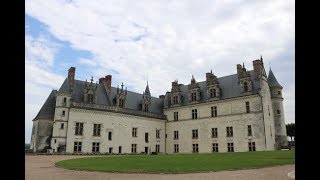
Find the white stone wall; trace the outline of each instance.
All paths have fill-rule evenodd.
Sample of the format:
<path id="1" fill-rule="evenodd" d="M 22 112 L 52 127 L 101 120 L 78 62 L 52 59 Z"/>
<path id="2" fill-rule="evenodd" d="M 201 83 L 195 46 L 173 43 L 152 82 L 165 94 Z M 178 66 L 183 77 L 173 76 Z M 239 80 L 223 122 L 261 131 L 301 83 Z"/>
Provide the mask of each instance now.
<path id="1" fill-rule="evenodd" d="M 274 121 L 273 108 L 271 99 L 271 95 L 269 85 L 268 85 L 266 77 L 262 76 L 261 80 L 260 81 L 260 88 L 261 86 L 260 94 L 263 104 L 263 119 L 265 126 L 266 142 L 266 146 L 267 146 L 266 150 L 275 150 L 276 146 L 275 141 L 275 130 Z"/>
<path id="2" fill-rule="evenodd" d="M 74 142 L 78 141 L 82 142 L 82 153 L 92 153 L 92 142 L 100 142 L 100 152 L 102 153 L 109 152 L 109 147 L 113 147 L 113 153 L 117 153 L 120 145 L 122 148 L 122 153 L 131 153 L 131 144 L 137 144 L 137 153 L 145 152 L 145 147 L 148 147 L 150 153 L 155 151 L 156 144 L 160 144 L 160 152 L 164 154 L 165 144 L 165 120 L 160 120 L 152 118 L 143 117 L 110 112 L 89 110 L 71 108 L 70 110 L 67 134 L 67 143 L 66 150 L 68 153 L 72 153 L 74 149 Z M 83 136 L 75 135 L 75 125 L 77 122 L 84 123 Z M 93 136 L 93 128 L 94 124 L 101 124 L 101 136 L 97 137 Z M 132 137 L 132 128 L 137 127 L 137 137 Z M 156 129 L 160 129 L 160 139 L 156 139 Z M 145 143 L 145 133 L 149 133 L 149 143 Z M 112 131 L 112 140 L 108 141 L 108 132 Z"/>
<path id="3" fill-rule="evenodd" d="M 263 127 L 263 118 L 261 100 L 260 95 L 252 95 L 240 98 L 236 98 L 231 100 L 224 100 L 179 107 L 167 109 L 164 110 L 164 114 L 166 114 L 169 122 L 167 124 L 167 153 L 174 153 L 174 144 L 179 144 L 179 153 L 192 153 L 192 144 L 197 143 L 199 144 L 199 153 L 212 152 L 212 143 L 218 143 L 219 148 L 219 152 L 227 152 L 227 142 L 234 142 L 234 152 L 248 151 L 248 142 L 255 142 L 257 151 L 261 151 L 266 149 L 265 142 L 265 137 Z M 233 127 L 233 138 L 226 137 L 226 127 L 231 126 Z M 211 138 L 211 128 L 218 128 L 218 138 Z M 217 106 L 217 117 L 211 117 L 211 106 Z M 197 109 L 198 113 L 198 119 L 191 119 L 192 115 L 192 109 Z M 198 129 L 198 139 L 192 139 L 192 129 Z M 252 137 L 248 137 L 247 125 L 252 125 Z M 179 112 L 179 121 L 173 121 L 173 116 L 174 112 Z M 250 113 L 246 113 L 246 103 L 248 100 L 250 104 Z M 174 140 L 174 131 L 179 131 L 179 140 Z"/>

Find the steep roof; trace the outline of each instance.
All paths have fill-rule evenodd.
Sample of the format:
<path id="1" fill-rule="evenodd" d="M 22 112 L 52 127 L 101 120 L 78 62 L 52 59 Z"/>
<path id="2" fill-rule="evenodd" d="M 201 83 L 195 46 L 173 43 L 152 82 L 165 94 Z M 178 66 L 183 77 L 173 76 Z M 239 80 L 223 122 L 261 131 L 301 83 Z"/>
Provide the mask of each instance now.
<path id="1" fill-rule="evenodd" d="M 97 84 L 97 90 L 96 94 L 97 98 L 97 104 L 111 106 L 115 105 L 114 104 L 114 100 L 116 97 L 117 92 L 117 88 L 113 87 L 111 87 L 110 98 L 108 102 L 108 97 L 106 93 L 106 91 L 103 85 L 101 84 Z M 136 110 L 141 110 L 140 105 L 142 98 L 143 95 L 139 93 L 133 92 L 128 90 L 127 92 L 126 101 L 126 108 Z M 84 92 L 83 92 L 85 85 L 85 81 L 75 80 L 72 95 L 71 94 L 72 98 L 75 102 L 83 102 L 84 100 Z M 152 97 L 151 98 L 151 107 L 150 112 L 158 114 L 162 114 L 163 110 L 162 111 L 163 105 L 163 100 L 158 98 Z M 64 82 L 60 88 L 58 92 L 69 92 L 70 85 L 69 80 L 67 77 Z"/>
<path id="2" fill-rule="evenodd" d="M 220 92 L 221 92 L 220 100 L 244 96 L 241 92 L 241 88 L 239 84 L 238 76 L 237 74 L 233 74 L 233 75 L 226 76 L 218 78 L 219 85 L 221 90 Z M 183 85 L 183 84 L 180 86 L 182 98 L 182 105 L 188 105 L 189 101 L 188 100 L 188 85 Z M 200 91 L 201 93 L 201 97 L 200 102 L 206 102 L 208 99 L 206 89 L 206 81 L 201 81 L 203 82 L 199 82 Z M 252 70 L 248 72 L 250 72 L 253 89 L 252 94 L 258 94 L 259 92 L 260 85 L 259 81 L 255 81 L 254 76 L 254 71 Z M 166 96 L 164 104 L 164 106 L 167 106 L 168 102 L 167 96 Z"/>
<path id="3" fill-rule="evenodd" d="M 35 120 L 39 119 L 54 120 L 54 114 L 55 110 L 56 98 L 57 90 L 52 90 L 50 94 L 41 108 L 39 112 L 34 119 Z"/>
<path id="4" fill-rule="evenodd" d="M 282 89 L 283 88 L 278 82 L 271 69 L 270 67 L 268 78 L 268 81 L 269 87 L 278 87 Z"/>

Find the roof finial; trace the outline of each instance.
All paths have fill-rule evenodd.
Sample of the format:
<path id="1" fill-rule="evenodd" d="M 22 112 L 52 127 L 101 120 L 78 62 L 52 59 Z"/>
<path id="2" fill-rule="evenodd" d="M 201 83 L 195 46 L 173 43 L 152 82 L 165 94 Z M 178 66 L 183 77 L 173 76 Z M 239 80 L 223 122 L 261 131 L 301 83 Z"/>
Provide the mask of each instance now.
<path id="1" fill-rule="evenodd" d="M 212 68 L 211 70 L 211 75 L 212 73 Z"/>
<path id="2" fill-rule="evenodd" d="M 92 78 L 90 79 L 91 81 L 91 85 L 93 81 L 93 75 Z"/>
<path id="3" fill-rule="evenodd" d="M 245 68 L 244 61 L 243 63 L 243 68 Z"/>
<path id="4" fill-rule="evenodd" d="M 260 57 L 260 59 L 263 63 L 263 59 L 261 54 Z"/>
<path id="5" fill-rule="evenodd" d="M 121 89 L 123 90 L 123 85 L 124 87 L 123 83 L 123 81 L 121 86 L 122 88 Z"/>

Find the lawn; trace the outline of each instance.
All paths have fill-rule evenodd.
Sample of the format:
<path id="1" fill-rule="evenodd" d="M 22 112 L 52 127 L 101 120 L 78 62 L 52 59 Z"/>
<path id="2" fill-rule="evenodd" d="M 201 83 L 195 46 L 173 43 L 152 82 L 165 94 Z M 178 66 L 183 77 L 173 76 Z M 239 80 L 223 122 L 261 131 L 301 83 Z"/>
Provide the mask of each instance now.
<path id="1" fill-rule="evenodd" d="M 56 163 L 55 166 L 71 169 L 95 171 L 113 172 L 136 173 L 180 173 L 203 172 L 226 170 L 243 169 L 257 168 L 262 167 L 280 165 L 291 164 L 295 163 L 295 151 L 266 151 L 264 152 L 246 152 L 224 153 L 198 154 L 188 154 L 166 155 L 139 155 L 117 156 L 111 156 L 83 158 L 73 159 L 61 161 Z"/>

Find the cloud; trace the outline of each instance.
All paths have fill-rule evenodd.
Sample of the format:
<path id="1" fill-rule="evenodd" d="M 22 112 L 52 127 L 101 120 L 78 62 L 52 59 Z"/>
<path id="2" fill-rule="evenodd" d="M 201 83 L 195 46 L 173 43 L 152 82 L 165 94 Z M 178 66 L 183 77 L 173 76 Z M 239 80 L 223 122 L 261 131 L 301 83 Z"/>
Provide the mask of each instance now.
<path id="1" fill-rule="evenodd" d="M 140 0 L 142 1 L 114 0 L 105 1 L 101 0 L 90 1 L 82 0 L 75 1 L 51 0 L 46 1 L 36 0 L 26 1 L 26 14 L 38 20 L 45 25 L 49 33 L 60 40 L 69 43 L 72 48 L 91 52 L 92 56 L 88 59 L 81 57 L 74 59 L 75 64 L 86 65 L 88 69 L 92 68 L 93 76 L 98 78 L 113 72 L 119 72 L 113 75 L 113 85 L 116 86 L 122 82 L 133 91 L 142 92 L 145 88 L 148 74 L 151 93 L 156 97 L 171 89 L 171 82 L 178 78 L 180 83 L 188 84 L 193 73 L 197 81 L 205 81 L 205 73 L 211 70 L 219 77 L 236 73 L 236 64 L 244 62 L 247 68 L 252 69 L 252 61 L 263 55 L 265 64 L 272 61 L 274 72 L 279 81 L 286 79 L 283 84 L 285 93 L 292 94 L 294 82 L 289 80 L 294 73 L 294 69 L 284 68 L 278 70 L 275 66 L 287 64 L 294 68 L 295 9 L 295 2 L 283 0 L 257 1 L 246 1 L 242 0 L 230 1 L 213 1 L 209 0 L 193 1 L 172 1 L 168 0 L 158 1 Z M 60 77 L 49 85 L 59 87 Z M 294 95 L 284 100 L 292 102 Z M 77 69 L 77 73 L 83 77 L 82 72 Z M 32 62 L 28 66 L 34 66 L 37 62 Z M 53 68 L 49 66 L 51 61 L 47 58 L 48 67 Z M 49 55 L 39 53 L 40 57 Z M 33 71 L 32 67 L 28 67 L 28 71 Z M 279 57 L 294 57 L 284 59 Z M 45 82 L 39 78 L 38 82 Z M 90 74 L 85 75 L 90 78 Z"/>

